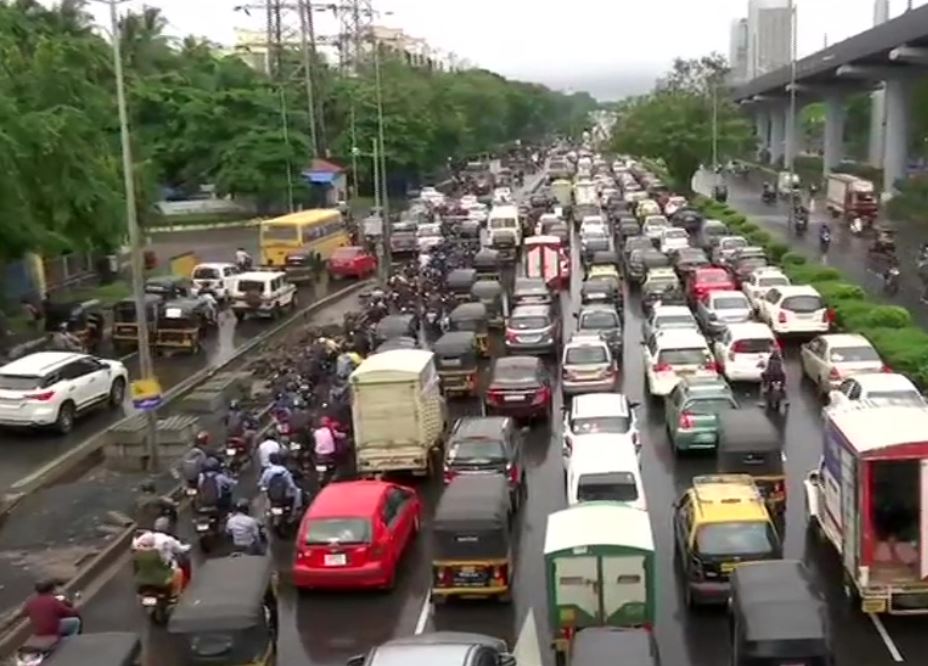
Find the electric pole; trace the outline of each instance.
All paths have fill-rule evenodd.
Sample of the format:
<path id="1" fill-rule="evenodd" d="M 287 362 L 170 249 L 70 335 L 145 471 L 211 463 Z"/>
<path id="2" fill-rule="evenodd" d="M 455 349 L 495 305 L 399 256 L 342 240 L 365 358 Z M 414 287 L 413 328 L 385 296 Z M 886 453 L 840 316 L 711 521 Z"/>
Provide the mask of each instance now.
<path id="1" fill-rule="evenodd" d="M 315 57 L 314 34 L 312 35 L 313 46 L 310 45 L 310 36 L 313 32 L 310 27 L 313 21 L 312 16 L 312 4 L 307 0 L 299 0 L 299 4 L 302 64 L 304 83 L 306 92 L 310 131 L 310 144 L 313 159 L 318 156 L 318 145 L 315 114 L 314 70 L 316 65 Z"/>

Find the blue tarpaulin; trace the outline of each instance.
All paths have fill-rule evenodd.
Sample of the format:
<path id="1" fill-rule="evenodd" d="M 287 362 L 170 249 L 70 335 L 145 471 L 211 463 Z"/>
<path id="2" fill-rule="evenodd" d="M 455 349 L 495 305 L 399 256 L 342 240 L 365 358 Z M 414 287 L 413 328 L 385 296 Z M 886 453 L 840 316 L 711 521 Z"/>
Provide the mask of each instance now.
<path id="1" fill-rule="evenodd" d="M 311 183 L 320 184 L 330 184 L 340 175 L 336 172 L 322 171 L 304 171 L 302 175 L 305 179 Z"/>

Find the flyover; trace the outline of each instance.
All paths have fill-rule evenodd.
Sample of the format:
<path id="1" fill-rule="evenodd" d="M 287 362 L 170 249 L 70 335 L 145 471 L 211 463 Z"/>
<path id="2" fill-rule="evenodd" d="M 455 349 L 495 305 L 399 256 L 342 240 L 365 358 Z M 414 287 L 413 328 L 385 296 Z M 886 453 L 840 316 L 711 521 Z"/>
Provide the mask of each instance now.
<path id="1" fill-rule="evenodd" d="M 881 155 L 871 155 L 871 160 L 884 169 L 884 182 L 893 183 L 905 175 L 913 82 L 928 73 L 928 6 L 921 6 L 797 61 L 795 74 L 797 110 L 807 103 L 824 99 L 826 107 L 826 122 L 824 148 L 824 169 L 827 174 L 841 162 L 844 121 L 844 98 L 855 91 L 883 89 L 885 97 L 883 120 L 874 128 L 883 134 Z M 792 66 L 786 66 L 762 75 L 732 90 L 733 99 L 747 108 L 754 115 L 759 141 L 759 151 L 767 151 L 771 161 L 789 163 L 796 150 L 795 130 L 797 123 L 790 113 L 789 97 L 792 92 Z"/>

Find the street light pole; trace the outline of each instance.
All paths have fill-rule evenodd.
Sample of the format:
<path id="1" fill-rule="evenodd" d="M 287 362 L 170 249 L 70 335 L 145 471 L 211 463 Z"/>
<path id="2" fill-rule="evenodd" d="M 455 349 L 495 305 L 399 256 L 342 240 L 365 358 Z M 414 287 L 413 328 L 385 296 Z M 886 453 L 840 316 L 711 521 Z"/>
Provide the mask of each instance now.
<path id="1" fill-rule="evenodd" d="M 796 146 L 795 135 L 797 130 L 796 125 L 797 95 L 796 86 L 798 41 L 797 36 L 797 18 L 795 0 L 789 0 L 790 26 L 791 30 L 790 65 L 790 91 L 787 133 L 786 137 L 788 153 L 787 169 L 789 174 L 789 188 L 790 204 L 788 208 L 788 228 L 792 230 L 795 224 L 795 207 L 793 199 L 793 193 L 795 178 L 795 156 Z"/>
<path id="2" fill-rule="evenodd" d="M 382 86 L 380 48 L 375 39 L 372 45 L 374 53 L 375 82 L 378 120 L 378 133 L 380 164 L 380 176 L 382 183 L 381 189 L 384 248 L 384 257 L 385 263 L 388 267 L 392 261 L 390 244 L 391 228 L 389 217 L 388 186 L 386 163 L 386 155 L 384 137 Z"/>
<path id="3" fill-rule="evenodd" d="M 712 86 L 712 155 L 713 173 L 718 173 L 718 84 L 713 77 Z"/>
<path id="4" fill-rule="evenodd" d="M 318 147 L 315 112 L 315 105 L 313 79 L 313 68 L 316 64 L 314 59 L 315 55 L 314 48 L 311 53 L 309 41 L 309 25 L 312 20 L 311 13 L 313 9 L 309 0 L 299 0 L 299 9 L 301 28 L 301 45 L 304 83 L 306 92 L 309 117 L 311 150 L 313 158 L 318 157 Z"/>
<path id="5" fill-rule="evenodd" d="M 138 349 L 141 379 L 154 381 L 155 375 L 149 340 L 149 332 L 144 290 L 145 281 L 141 235 L 138 223 L 135 196 L 133 165 L 121 51 L 121 37 L 116 6 L 128 0 L 108 0 L 110 14 L 119 124 L 126 205 L 126 213 L 131 256 L 131 277 L 138 324 Z M 146 436 L 148 469 L 153 472 L 159 469 L 159 454 L 157 440 L 157 418 L 154 409 L 146 412 L 147 429 Z"/>

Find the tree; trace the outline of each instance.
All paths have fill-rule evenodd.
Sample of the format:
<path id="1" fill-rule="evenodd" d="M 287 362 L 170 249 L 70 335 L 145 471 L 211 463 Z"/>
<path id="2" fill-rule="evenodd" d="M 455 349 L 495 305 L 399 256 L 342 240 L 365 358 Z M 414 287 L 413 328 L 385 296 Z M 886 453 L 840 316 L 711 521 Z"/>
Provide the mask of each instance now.
<path id="1" fill-rule="evenodd" d="M 730 70 L 726 58 L 717 52 L 713 52 L 709 55 L 694 59 L 687 59 L 675 58 L 670 71 L 658 80 L 655 91 L 677 93 L 710 94 L 713 89 L 721 85 Z"/>

